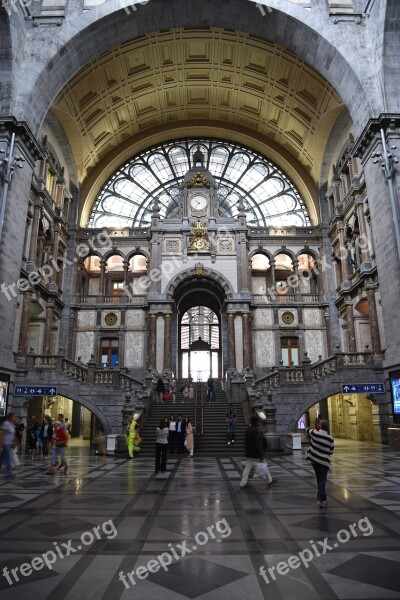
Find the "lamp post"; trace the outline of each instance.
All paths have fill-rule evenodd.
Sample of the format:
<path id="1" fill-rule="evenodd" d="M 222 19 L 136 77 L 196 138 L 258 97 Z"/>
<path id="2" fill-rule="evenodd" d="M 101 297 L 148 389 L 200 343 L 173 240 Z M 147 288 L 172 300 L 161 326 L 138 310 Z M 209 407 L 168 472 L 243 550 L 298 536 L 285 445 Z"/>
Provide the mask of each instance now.
<path id="1" fill-rule="evenodd" d="M 388 185 L 393 220 L 399 260 L 400 264 L 400 218 L 398 205 L 393 183 L 392 174 L 393 176 L 393 164 L 397 164 L 399 162 L 398 158 L 393 156 L 388 150 L 386 142 L 385 130 L 381 128 L 380 130 L 382 145 L 382 153 L 377 152 L 372 154 L 373 161 L 374 165 L 381 161 L 381 167 Z M 392 145 L 391 149 L 394 150 L 398 147 Z"/>
<path id="2" fill-rule="evenodd" d="M 0 242 L 2 238 L 7 198 L 8 188 L 10 183 L 16 166 L 21 169 L 23 168 L 23 162 L 25 162 L 24 158 L 20 156 L 14 156 L 15 135 L 14 131 L 11 135 L 11 139 L 9 149 L 7 155 L 5 150 L 0 150 L 0 154 L 6 154 L 5 157 L 0 159 L 0 173 L 3 180 L 4 184 L 1 196 L 0 211 Z"/>

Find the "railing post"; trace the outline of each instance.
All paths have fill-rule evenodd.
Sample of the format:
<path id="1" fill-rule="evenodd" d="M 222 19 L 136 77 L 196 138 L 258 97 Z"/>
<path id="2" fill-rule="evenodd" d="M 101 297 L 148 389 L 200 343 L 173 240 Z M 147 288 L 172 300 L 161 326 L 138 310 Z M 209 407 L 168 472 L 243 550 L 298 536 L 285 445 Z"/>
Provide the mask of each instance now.
<path id="1" fill-rule="evenodd" d="M 304 376 L 304 382 L 311 382 L 312 380 L 311 367 L 312 362 L 308 356 L 308 352 L 304 352 L 304 357 L 302 363 L 303 372 Z"/>
<path id="2" fill-rule="evenodd" d="M 95 372 L 97 367 L 97 363 L 94 359 L 94 355 L 92 354 L 90 359 L 87 364 L 88 369 L 87 378 L 87 383 L 93 385 L 94 385 L 95 381 Z"/>

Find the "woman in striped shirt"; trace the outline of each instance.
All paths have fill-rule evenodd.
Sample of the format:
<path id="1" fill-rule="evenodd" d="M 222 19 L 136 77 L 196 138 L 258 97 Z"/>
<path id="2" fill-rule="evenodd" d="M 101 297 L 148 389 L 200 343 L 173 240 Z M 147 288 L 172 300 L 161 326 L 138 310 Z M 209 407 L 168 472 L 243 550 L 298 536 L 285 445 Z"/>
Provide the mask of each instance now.
<path id="1" fill-rule="evenodd" d="M 325 489 L 327 476 L 330 466 L 330 457 L 333 453 L 334 449 L 334 438 L 328 433 L 329 427 L 329 423 L 325 420 L 321 420 L 319 430 L 310 428 L 307 428 L 307 433 L 310 438 L 310 445 L 307 452 L 307 456 L 306 460 L 310 460 L 314 469 L 318 486 L 317 499 L 321 508 L 327 507 L 327 499 Z"/>

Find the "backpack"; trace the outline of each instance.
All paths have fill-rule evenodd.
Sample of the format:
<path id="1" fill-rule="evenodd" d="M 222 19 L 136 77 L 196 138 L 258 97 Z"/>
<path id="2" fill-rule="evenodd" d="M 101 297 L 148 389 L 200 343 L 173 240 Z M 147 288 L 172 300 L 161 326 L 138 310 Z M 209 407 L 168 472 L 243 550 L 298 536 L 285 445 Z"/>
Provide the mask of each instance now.
<path id="1" fill-rule="evenodd" d="M 61 426 L 57 429 L 56 434 L 56 446 L 61 447 L 65 446 L 67 445 L 68 437 L 67 433 L 64 427 L 62 426 Z"/>

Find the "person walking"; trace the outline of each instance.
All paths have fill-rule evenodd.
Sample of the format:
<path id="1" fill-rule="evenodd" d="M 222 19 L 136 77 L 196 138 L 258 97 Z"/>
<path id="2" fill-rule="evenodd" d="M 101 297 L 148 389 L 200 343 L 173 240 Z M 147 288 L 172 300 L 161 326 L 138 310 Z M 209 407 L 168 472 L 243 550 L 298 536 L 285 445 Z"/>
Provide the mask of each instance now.
<path id="1" fill-rule="evenodd" d="M 160 373 L 157 382 L 156 387 L 156 391 L 158 395 L 158 403 L 163 404 L 164 404 L 164 400 L 165 386 L 163 379 L 163 375 L 164 374 Z"/>
<path id="2" fill-rule="evenodd" d="M 176 439 L 176 423 L 175 416 L 171 415 L 169 423 L 169 434 L 168 438 L 169 448 L 169 453 L 174 455 L 175 451 Z"/>
<path id="3" fill-rule="evenodd" d="M 190 385 L 188 382 L 185 382 L 185 383 L 182 390 L 183 394 L 183 403 L 189 403 Z"/>
<path id="4" fill-rule="evenodd" d="M 14 442 L 11 447 L 12 453 L 12 459 L 13 469 L 18 469 L 20 465 L 19 453 L 21 453 L 23 435 L 25 427 L 21 417 L 18 417 L 15 426 L 15 435 Z"/>
<path id="5" fill-rule="evenodd" d="M 189 458 L 193 458 L 194 448 L 194 429 L 190 421 L 190 417 L 186 417 L 185 420 L 186 424 L 185 439 L 185 447 L 189 454 L 186 456 Z"/>
<path id="6" fill-rule="evenodd" d="M 207 381 L 207 401 L 208 403 L 215 402 L 214 379 L 213 381 L 213 379 L 211 375 L 210 375 Z"/>
<path id="7" fill-rule="evenodd" d="M 68 470 L 68 464 L 65 455 L 65 448 L 67 447 L 68 439 L 68 434 L 66 430 L 63 422 L 59 421 L 55 421 L 53 429 L 52 446 L 52 450 L 51 467 L 47 474 L 54 474 L 54 470 L 63 471 L 66 473 Z M 57 466 L 57 460 L 58 456 L 60 458 L 60 462 Z"/>
<path id="8" fill-rule="evenodd" d="M 180 415 L 177 416 L 176 425 L 176 431 L 177 453 L 179 454 L 183 454 L 184 452 L 185 430 L 186 430 L 186 422 Z"/>
<path id="9" fill-rule="evenodd" d="M 134 453 L 137 453 L 141 451 L 141 449 L 137 443 L 138 437 L 139 439 L 138 432 L 138 422 L 134 419 L 133 415 L 128 416 L 127 439 L 127 444 L 128 448 L 129 458 L 134 459 Z"/>
<path id="10" fill-rule="evenodd" d="M 195 392 L 193 384 L 190 384 L 189 386 L 188 403 L 191 404 L 194 399 Z"/>
<path id="11" fill-rule="evenodd" d="M 12 459 L 12 446 L 15 440 L 15 430 L 16 418 L 14 413 L 9 413 L 6 420 L 0 427 L 0 469 L 4 461 L 6 464 L 6 477 L 13 477 L 12 468 L 13 464 Z"/>
<path id="12" fill-rule="evenodd" d="M 45 416 L 43 422 L 41 429 L 40 438 L 42 445 L 42 456 L 43 460 L 48 460 L 49 448 L 52 444 L 53 432 L 53 427 L 49 416 Z"/>
<path id="13" fill-rule="evenodd" d="M 259 428 L 259 420 L 257 416 L 253 415 L 250 419 L 250 424 L 245 434 L 245 454 L 246 458 L 245 465 L 240 484 L 240 488 L 246 488 L 251 469 L 254 470 L 254 477 L 260 476 L 265 479 L 269 486 L 277 481 L 277 477 L 272 477 L 269 470 L 267 463 L 263 460 L 264 456 L 262 445 L 262 441 Z"/>
<path id="14" fill-rule="evenodd" d="M 320 508 L 326 508 L 327 504 L 327 498 L 325 490 L 328 472 L 330 468 L 330 458 L 334 451 L 334 439 L 329 433 L 329 421 L 322 419 L 319 423 L 320 429 L 307 428 L 307 434 L 310 439 L 310 444 L 307 453 L 306 460 L 311 462 L 316 476 L 317 484 L 317 498 Z"/>
<path id="15" fill-rule="evenodd" d="M 166 470 L 166 464 L 168 445 L 168 440 L 169 430 L 168 425 L 163 418 L 156 430 L 157 437 L 156 438 L 155 461 L 155 474 L 159 474 L 160 469 L 163 474 Z"/>
<path id="16" fill-rule="evenodd" d="M 173 405 L 174 404 L 176 403 L 176 393 L 177 383 L 175 379 L 172 379 L 170 385 L 170 391 Z"/>
<path id="17" fill-rule="evenodd" d="M 236 412 L 233 407 L 233 403 L 230 403 L 228 409 L 225 414 L 226 421 L 227 425 L 227 444 L 229 445 L 234 443 L 235 441 L 235 430 L 236 416 Z"/>

